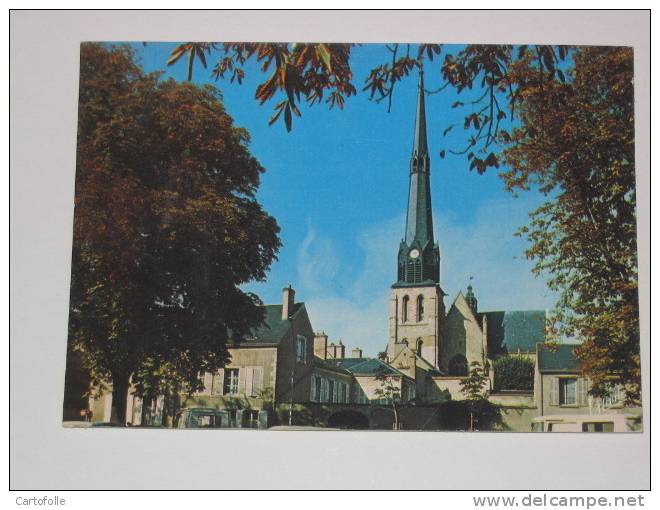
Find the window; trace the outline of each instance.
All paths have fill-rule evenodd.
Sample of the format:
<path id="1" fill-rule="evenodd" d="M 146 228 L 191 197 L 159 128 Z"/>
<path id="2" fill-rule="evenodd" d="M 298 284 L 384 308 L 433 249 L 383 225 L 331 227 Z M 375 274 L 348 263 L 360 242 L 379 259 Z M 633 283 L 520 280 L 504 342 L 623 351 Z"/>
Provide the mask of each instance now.
<path id="1" fill-rule="evenodd" d="M 316 378 L 313 374 L 310 378 L 310 397 L 309 397 L 312 402 L 316 401 Z"/>
<path id="2" fill-rule="evenodd" d="M 296 361 L 305 363 L 306 359 L 307 343 L 306 338 L 302 336 L 298 336 L 297 340 L 296 351 Z"/>
<path id="3" fill-rule="evenodd" d="M 614 432 L 614 424 L 611 422 L 584 422 L 582 425 L 582 432 Z"/>
<path id="4" fill-rule="evenodd" d="M 310 392 L 310 400 L 313 402 L 321 402 L 323 397 L 323 386 L 324 380 L 320 377 L 312 375 L 311 377 Z"/>
<path id="5" fill-rule="evenodd" d="M 420 322 L 424 320 L 424 299 L 422 295 L 419 295 L 417 299 L 417 322 Z"/>
<path id="6" fill-rule="evenodd" d="M 415 398 L 416 394 L 416 390 L 415 386 L 411 384 L 407 386 L 406 393 L 406 400 L 409 401 L 413 401 Z"/>
<path id="7" fill-rule="evenodd" d="M 335 385 L 334 381 L 330 380 L 328 382 L 328 394 L 327 401 L 330 402 L 335 402 Z"/>
<path id="8" fill-rule="evenodd" d="M 408 312 L 409 298 L 407 295 L 403 297 L 402 302 L 402 322 L 404 323 L 408 321 Z"/>
<path id="9" fill-rule="evenodd" d="M 346 403 L 350 403 L 350 387 L 348 383 L 346 383 L 345 386 L 345 397 L 344 402 Z"/>
<path id="10" fill-rule="evenodd" d="M 225 369 L 224 374 L 224 379 L 223 394 L 238 394 L 239 390 L 238 386 L 239 376 L 239 369 Z"/>
<path id="11" fill-rule="evenodd" d="M 577 378 L 559 378 L 559 405 L 577 405 Z"/>
<path id="12" fill-rule="evenodd" d="M 607 408 L 620 404 L 622 399 L 621 392 L 621 384 L 608 384 L 607 388 L 609 393 L 603 399 L 603 406 Z"/>
<path id="13" fill-rule="evenodd" d="M 324 378 L 319 378 L 318 380 L 319 384 L 320 391 L 319 389 L 319 397 L 318 401 L 321 402 L 327 402 L 328 400 L 328 380 Z"/>
<path id="14" fill-rule="evenodd" d="M 417 356 L 421 357 L 422 355 L 423 340 L 420 337 L 417 341 L 416 346 L 416 352 Z"/>

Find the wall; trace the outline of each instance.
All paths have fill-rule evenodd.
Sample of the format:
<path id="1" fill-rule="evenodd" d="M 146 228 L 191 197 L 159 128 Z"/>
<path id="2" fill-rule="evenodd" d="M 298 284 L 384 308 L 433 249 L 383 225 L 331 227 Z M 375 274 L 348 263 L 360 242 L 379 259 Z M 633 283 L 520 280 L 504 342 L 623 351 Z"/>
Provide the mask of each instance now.
<path id="1" fill-rule="evenodd" d="M 305 308 L 304 303 L 291 319 L 291 326 L 287 334 L 281 341 L 277 350 L 275 397 L 277 403 L 291 402 L 291 390 L 293 385 L 293 398 L 294 402 L 303 402 L 309 400 L 310 377 L 313 369 L 312 361 L 314 357 L 314 339 L 315 335 L 311 325 Z M 296 342 L 299 334 L 307 339 L 307 359 L 305 363 L 296 361 Z"/>
<path id="2" fill-rule="evenodd" d="M 431 379 L 434 387 L 430 393 L 429 397 L 437 399 L 439 396 L 441 400 L 446 400 L 447 395 L 454 400 L 461 400 L 465 399 L 465 395 L 462 393 L 460 383 L 465 379 L 461 377 L 436 376 Z"/>
<path id="3" fill-rule="evenodd" d="M 205 374 L 205 389 L 190 396 L 184 393 L 181 397 L 181 407 L 208 407 L 222 409 L 246 408 L 261 409 L 272 403 L 276 381 L 277 347 L 248 347 L 244 348 L 230 348 L 231 361 L 222 369 L 215 374 Z M 239 381 L 238 394 L 224 395 L 221 385 L 223 384 L 225 369 L 239 368 Z M 253 387 L 253 391 L 249 391 L 250 386 L 245 379 L 244 375 L 248 374 L 248 368 L 259 367 L 261 371 L 261 382 L 260 387 Z"/>
<path id="4" fill-rule="evenodd" d="M 520 432 L 531 432 L 531 419 L 538 415 L 538 409 L 535 403 L 533 392 L 509 391 L 510 392 L 492 393 L 488 397 L 491 402 L 500 406 L 504 430 Z"/>
<path id="5" fill-rule="evenodd" d="M 438 356 L 437 347 L 439 343 L 439 327 L 444 308 L 440 286 L 429 286 L 427 287 L 394 288 L 391 295 L 389 316 L 390 326 L 388 348 L 388 354 L 392 360 L 398 354 L 400 346 L 405 338 L 411 349 L 415 350 L 417 341 L 420 337 L 423 342 L 422 357 L 436 366 Z M 424 299 L 424 319 L 418 322 L 417 311 L 417 299 L 420 294 Z M 402 303 L 404 295 L 409 297 L 408 310 L 408 320 L 403 323 Z"/>
<path id="6" fill-rule="evenodd" d="M 460 354 L 467 358 L 468 367 L 474 360 L 483 364 L 484 358 L 482 332 L 481 328 L 463 296 L 459 294 L 449 311 L 442 326 L 442 340 L 440 360 L 440 369 L 447 373 L 449 369 L 449 362 L 455 355 Z"/>
<path id="7" fill-rule="evenodd" d="M 383 389 L 383 381 L 378 380 L 373 376 L 355 376 L 355 389 L 352 398 L 354 402 L 357 402 L 357 395 L 359 390 L 362 390 L 369 400 L 377 400 L 380 398 L 376 392 L 381 389 Z M 401 388 L 401 378 L 395 378 L 392 382 L 394 387 Z"/>

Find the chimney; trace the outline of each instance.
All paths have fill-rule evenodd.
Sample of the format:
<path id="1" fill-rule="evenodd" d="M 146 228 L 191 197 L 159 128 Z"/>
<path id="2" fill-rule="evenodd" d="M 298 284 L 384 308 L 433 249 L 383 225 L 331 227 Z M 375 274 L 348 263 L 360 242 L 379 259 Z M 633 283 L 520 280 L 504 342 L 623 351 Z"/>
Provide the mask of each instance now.
<path id="1" fill-rule="evenodd" d="M 327 359 L 336 359 L 336 353 L 337 355 L 336 349 L 336 345 L 332 341 L 329 346 L 327 348 Z"/>
<path id="2" fill-rule="evenodd" d="M 320 332 L 315 334 L 314 341 L 314 355 L 322 359 L 327 359 L 327 345 L 328 335 L 324 332 Z"/>
<path id="3" fill-rule="evenodd" d="M 295 291 L 290 285 L 283 289 L 283 297 L 282 316 L 282 320 L 288 320 L 293 312 L 294 305 L 295 299 Z"/>
<path id="4" fill-rule="evenodd" d="M 354 358 L 362 358 L 362 349 L 358 347 L 352 349 L 351 357 Z"/>
<path id="5" fill-rule="evenodd" d="M 337 353 L 335 357 L 338 359 L 342 359 L 345 358 L 345 347 L 340 340 L 338 345 L 336 353 Z"/>

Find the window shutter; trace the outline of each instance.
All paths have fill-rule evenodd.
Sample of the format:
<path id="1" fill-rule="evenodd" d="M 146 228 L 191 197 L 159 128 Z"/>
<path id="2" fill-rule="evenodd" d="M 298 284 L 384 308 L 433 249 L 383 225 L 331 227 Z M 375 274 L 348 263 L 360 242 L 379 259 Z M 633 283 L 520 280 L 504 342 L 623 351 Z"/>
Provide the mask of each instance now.
<path id="1" fill-rule="evenodd" d="M 577 404 L 580 406 L 587 406 L 587 379 L 583 378 L 578 378 L 577 382 L 578 386 L 577 390 L 578 392 Z"/>
<path id="2" fill-rule="evenodd" d="M 559 406 L 559 377 L 550 377 L 550 386 L 551 390 L 550 395 L 550 404 L 554 406 Z"/>
<path id="3" fill-rule="evenodd" d="M 213 395 L 223 395 L 224 379 L 224 369 L 219 369 L 213 377 L 212 392 Z"/>
<path id="4" fill-rule="evenodd" d="M 253 381 L 252 396 L 260 396 L 261 394 L 263 383 L 263 366 L 253 367 L 254 372 L 253 373 Z"/>
<path id="5" fill-rule="evenodd" d="M 254 371 L 254 367 L 245 367 L 245 393 L 248 397 L 253 395 L 253 383 Z"/>
<path id="6" fill-rule="evenodd" d="M 316 387 L 316 378 L 313 374 L 310 379 L 310 402 L 314 402 Z"/>
<path id="7" fill-rule="evenodd" d="M 247 372 L 246 368 L 241 368 L 239 369 L 238 370 L 238 394 L 240 394 L 245 393 L 246 379 L 246 372 Z"/>
<path id="8" fill-rule="evenodd" d="M 212 373 L 208 372 L 205 372 L 202 379 L 203 381 L 204 387 L 201 392 L 201 393 L 208 394 L 210 393 L 212 384 Z"/>

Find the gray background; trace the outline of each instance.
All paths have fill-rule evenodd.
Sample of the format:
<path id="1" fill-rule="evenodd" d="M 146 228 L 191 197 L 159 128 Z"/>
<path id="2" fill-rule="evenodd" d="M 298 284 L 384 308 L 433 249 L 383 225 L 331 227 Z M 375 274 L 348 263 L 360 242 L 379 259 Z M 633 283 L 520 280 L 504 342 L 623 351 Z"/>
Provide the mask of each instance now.
<path id="1" fill-rule="evenodd" d="M 550 43 L 635 46 L 635 57 L 639 263 L 644 396 L 649 396 L 650 285 L 650 208 L 649 111 L 650 15 L 646 12 L 479 11 L 401 12 L 25 12 L 10 13 L 10 150 L 10 384 L 10 487 L 17 489 L 204 488 L 319 488 L 644 489 L 650 487 L 649 400 L 645 399 L 645 433 L 622 435 L 452 433 L 188 431 L 146 430 L 73 430 L 60 427 L 64 378 L 74 189 L 79 43 L 88 40 L 157 40 L 306 41 L 489 43 Z"/>

